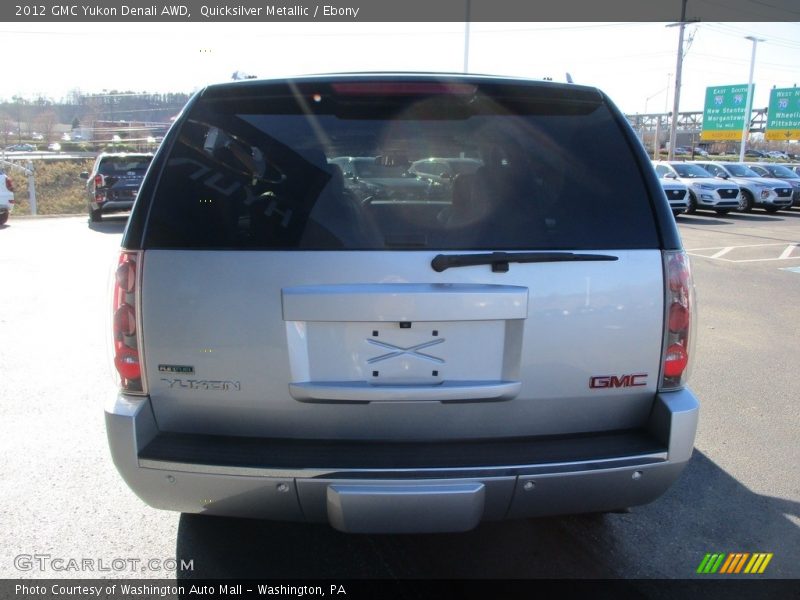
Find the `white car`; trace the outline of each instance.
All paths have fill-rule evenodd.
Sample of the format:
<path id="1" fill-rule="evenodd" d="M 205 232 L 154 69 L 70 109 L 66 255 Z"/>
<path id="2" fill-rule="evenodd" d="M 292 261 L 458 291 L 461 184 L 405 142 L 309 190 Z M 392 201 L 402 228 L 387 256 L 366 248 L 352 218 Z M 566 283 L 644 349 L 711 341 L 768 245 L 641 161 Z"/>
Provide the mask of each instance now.
<path id="1" fill-rule="evenodd" d="M 14 192 L 12 180 L 4 173 L 0 172 L 0 225 L 4 225 L 7 221 L 14 205 Z"/>
<path id="2" fill-rule="evenodd" d="M 672 212 L 675 217 L 683 213 L 688 209 L 689 191 L 688 186 L 678 180 L 676 175 L 670 173 L 659 179 L 660 182 L 669 202 Z"/>
<path id="3" fill-rule="evenodd" d="M 692 214 L 699 209 L 713 210 L 718 214 L 722 215 L 739 208 L 741 200 L 739 186 L 732 182 L 720 180 L 696 164 L 679 161 L 657 161 L 653 163 L 659 178 L 672 176 L 689 187 L 689 195 L 687 213 Z"/>

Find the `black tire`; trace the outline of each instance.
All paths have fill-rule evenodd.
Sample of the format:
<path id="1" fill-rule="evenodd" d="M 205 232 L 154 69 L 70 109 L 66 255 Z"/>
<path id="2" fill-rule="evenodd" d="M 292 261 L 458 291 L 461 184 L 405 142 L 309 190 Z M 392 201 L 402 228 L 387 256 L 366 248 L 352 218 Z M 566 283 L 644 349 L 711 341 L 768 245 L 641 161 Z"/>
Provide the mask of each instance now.
<path id="1" fill-rule="evenodd" d="M 102 210 L 98 209 L 99 210 L 94 210 L 90 208 L 89 211 L 89 221 L 94 223 L 103 221 L 102 220 Z"/>
<path id="2" fill-rule="evenodd" d="M 673 217 L 676 218 L 684 213 L 684 210 L 679 210 L 681 211 L 672 211 Z"/>
<path id="3" fill-rule="evenodd" d="M 715 211 L 717 215 L 722 216 L 724 216 L 728 214 L 731 210 L 732 209 L 716 209 Z"/>
<path id="4" fill-rule="evenodd" d="M 690 192 L 689 195 L 688 206 L 685 211 L 686 214 L 695 214 L 697 207 L 697 200 L 694 193 Z"/>
<path id="5" fill-rule="evenodd" d="M 776 213 L 779 209 L 779 207 L 769 206 L 770 207 L 765 207 L 764 209 L 767 213 L 772 214 Z"/>
<path id="6" fill-rule="evenodd" d="M 0 225 L 4 225 L 8 220 L 9 216 L 9 212 L 4 212 L 0 214 Z"/>
<path id="7" fill-rule="evenodd" d="M 741 190 L 742 199 L 738 210 L 741 212 L 751 212 L 754 206 L 754 199 L 752 195 L 749 191 L 745 190 Z"/>

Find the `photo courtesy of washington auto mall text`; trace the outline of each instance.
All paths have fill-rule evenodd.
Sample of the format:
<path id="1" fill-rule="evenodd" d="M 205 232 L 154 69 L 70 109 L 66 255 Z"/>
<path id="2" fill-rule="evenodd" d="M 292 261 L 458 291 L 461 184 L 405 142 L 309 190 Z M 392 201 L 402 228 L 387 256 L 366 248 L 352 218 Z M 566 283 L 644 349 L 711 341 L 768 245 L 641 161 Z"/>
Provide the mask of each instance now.
<path id="1" fill-rule="evenodd" d="M 19 583 L 14 586 L 15 597 L 32 600 L 42 598 L 69 598 L 69 600 L 99 598 L 107 600 L 117 598 L 133 599 L 180 598 L 200 598 L 223 597 L 233 598 L 252 597 L 270 597 L 291 598 L 316 597 L 347 598 L 347 586 L 339 583 L 320 585 L 297 585 L 258 583 L 239 584 L 216 583 L 177 584 L 173 582 L 150 581 L 146 582 L 108 582 L 97 580 L 96 581 L 25 584 Z"/>

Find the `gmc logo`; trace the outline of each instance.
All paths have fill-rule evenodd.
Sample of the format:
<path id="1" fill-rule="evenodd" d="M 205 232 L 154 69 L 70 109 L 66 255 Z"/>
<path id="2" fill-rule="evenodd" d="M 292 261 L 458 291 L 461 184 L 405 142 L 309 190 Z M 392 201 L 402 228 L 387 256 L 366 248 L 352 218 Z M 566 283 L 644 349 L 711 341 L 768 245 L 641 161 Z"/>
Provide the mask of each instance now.
<path id="1" fill-rule="evenodd" d="M 590 380 L 590 388 L 594 389 L 607 388 L 616 388 L 637 387 L 646 386 L 646 382 L 647 374 L 631 374 L 629 375 L 623 375 L 619 377 L 614 375 L 608 376 L 593 376 Z"/>

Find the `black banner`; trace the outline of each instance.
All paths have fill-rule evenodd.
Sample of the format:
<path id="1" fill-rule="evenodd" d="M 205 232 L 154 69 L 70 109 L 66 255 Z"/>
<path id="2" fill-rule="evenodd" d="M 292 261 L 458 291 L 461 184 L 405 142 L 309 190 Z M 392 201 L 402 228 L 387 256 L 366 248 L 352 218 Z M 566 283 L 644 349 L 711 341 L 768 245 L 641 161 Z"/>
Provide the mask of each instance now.
<path id="1" fill-rule="evenodd" d="M 36 0 L 29 1 L 0 2 L 0 20 L 11 22 L 385 22 L 562 22 L 608 22 L 612 21 L 665 22 L 681 20 L 682 0 L 568 0 L 546 1 L 494 0 L 330 0 L 298 0 L 282 3 L 268 0 L 177 0 L 173 3 L 160 0 Z M 800 19 L 800 6 L 796 0 L 727 0 L 720 2 L 688 0 L 686 4 L 686 21 L 768 22 L 792 22 Z"/>
<path id="2" fill-rule="evenodd" d="M 800 583 L 796 580 L 744 580 L 740 579 L 672 580 L 439 580 L 319 580 L 297 581 L 263 580 L 132 580 L 114 579 L 82 580 L 0 580 L 0 599 L 48 600 L 87 599 L 96 598 L 107 600 L 142 600 L 227 598 L 231 600 L 258 599 L 291 599 L 302 598 L 408 600 L 459 598 L 464 600 L 501 598 L 505 600 L 528 599 L 542 597 L 585 597 L 593 600 L 650 599 L 713 600 L 720 599 L 800 599 Z"/>

